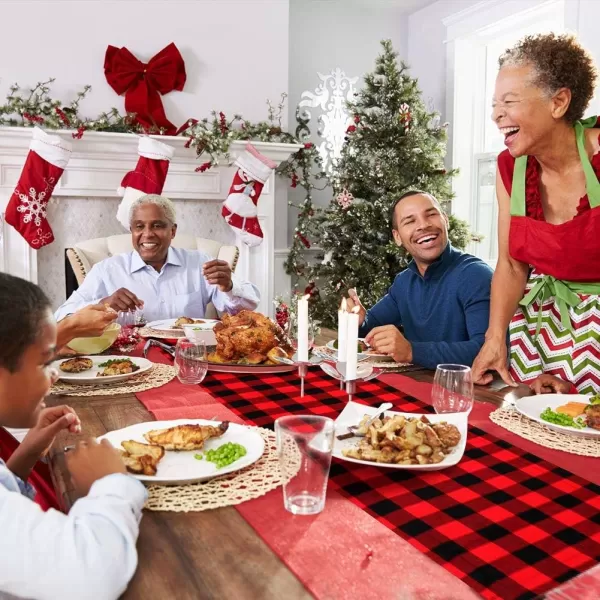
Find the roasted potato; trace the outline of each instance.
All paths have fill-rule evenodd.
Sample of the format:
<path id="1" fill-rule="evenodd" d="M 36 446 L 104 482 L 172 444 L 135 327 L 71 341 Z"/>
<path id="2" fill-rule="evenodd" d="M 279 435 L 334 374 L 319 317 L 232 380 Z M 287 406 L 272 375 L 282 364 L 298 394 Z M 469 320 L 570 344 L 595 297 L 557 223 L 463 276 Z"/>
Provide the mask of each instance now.
<path id="1" fill-rule="evenodd" d="M 413 464 L 435 464 L 441 462 L 456 444 L 460 442 L 461 436 L 456 426 L 446 423 L 432 423 L 426 418 L 409 418 L 399 415 L 377 419 L 366 431 L 365 424 L 371 415 L 365 415 L 358 425 L 358 432 L 365 436 L 356 447 L 342 450 L 344 456 L 378 463 Z"/>

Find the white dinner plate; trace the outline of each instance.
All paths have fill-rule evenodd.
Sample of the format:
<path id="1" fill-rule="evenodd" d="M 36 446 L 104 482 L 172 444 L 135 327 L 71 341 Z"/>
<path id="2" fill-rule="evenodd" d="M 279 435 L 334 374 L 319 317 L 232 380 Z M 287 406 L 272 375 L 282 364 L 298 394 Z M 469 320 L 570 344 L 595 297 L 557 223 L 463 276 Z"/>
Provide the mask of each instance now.
<path id="1" fill-rule="evenodd" d="M 262 455 L 264 451 L 264 440 L 255 428 L 229 422 L 228 430 L 220 437 L 207 440 L 202 450 L 186 451 L 166 451 L 157 468 L 156 476 L 138 475 L 132 475 L 141 481 L 156 484 L 172 485 L 205 481 L 213 478 L 240 470 L 256 462 Z M 121 442 L 131 440 L 148 443 L 143 434 L 155 429 L 163 429 L 186 424 L 212 425 L 217 426 L 219 422 L 200 419 L 183 419 L 170 421 L 155 421 L 136 424 L 122 429 L 109 432 L 97 439 L 106 439 L 116 448 L 123 450 Z M 194 458 L 194 454 L 204 454 L 207 449 L 215 449 L 228 442 L 238 443 L 246 448 L 247 454 L 230 465 L 219 469 L 215 464 L 204 459 L 200 460 Z"/>
<path id="2" fill-rule="evenodd" d="M 348 433 L 348 425 L 358 425 L 362 418 L 366 415 L 374 416 L 377 412 L 377 407 L 371 407 L 351 401 L 347 403 L 345 408 L 335 421 L 335 435 L 333 456 L 345 461 L 384 468 L 420 471 L 434 471 L 444 469 L 456 465 L 461 459 L 465 451 L 467 436 L 468 413 L 425 414 L 432 423 L 445 422 L 456 425 L 461 435 L 461 440 L 440 463 L 425 465 L 407 465 L 379 463 L 346 457 L 342 454 L 342 450 L 357 446 L 363 438 L 354 437 L 339 441 L 336 436 Z M 393 411 L 385 411 L 385 416 L 401 415 L 407 418 L 420 418 L 422 414 Z"/>
<path id="3" fill-rule="evenodd" d="M 147 324 L 146 327 L 160 332 L 174 333 L 183 334 L 183 327 L 176 328 L 175 324 L 177 320 L 175 317 L 171 319 L 166 319 L 153 321 Z M 205 322 L 201 324 L 193 324 L 196 327 L 211 329 L 218 323 L 218 320 L 210 319 L 206 319 L 202 317 L 189 317 Z"/>
<path id="4" fill-rule="evenodd" d="M 596 437 L 600 438 L 600 430 L 595 429 L 588 427 L 581 429 L 555 424 L 544 420 L 540 418 L 540 414 L 548 407 L 554 411 L 560 406 L 572 402 L 579 402 L 589 404 L 589 396 L 585 395 L 565 394 L 542 394 L 522 398 L 517 401 L 515 405 L 518 412 L 531 419 L 551 429 L 576 436 L 585 437 Z"/>
<path id="5" fill-rule="evenodd" d="M 58 371 L 60 380 L 74 384 L 97 384 L 108 383 L 125 380 L 145 372 L 152 368 L 154 363 L 144 358 L 132 357 L 120 355 L 103 355 L 101 356 L 88 356 L 80 358 L 89 358 L 93 363 L 93 367 L 85 371 L 78 373 L 67 373 L 60 370 L 59 365 L 69 359 L 63 359 L 52 362 L 52 366 Z M 137 371 L 127 374 L 99 377 L 98 373 L 102 372 L 105 368 L 98 366 L 110 360 L 123 360 L 128 359 L 140 367 Z"/>
<path id="6" fill-rule="evenodd" d="M 379 361 L 383 362 L 388 361 L 394 361 L 393 357 L 385 354 L 378 353 L 373 350 L 368 350 L 364 352 L 358 353 L 358 359 L 360 360 Z M 334 353 L 337 361 L 337 350 L 333 344 L 338 340 L 331 340 L 326 344 L 326 348 L 327 348 Z M 359 338 L 359 341 L 364 342 L 364 338 Z"/>

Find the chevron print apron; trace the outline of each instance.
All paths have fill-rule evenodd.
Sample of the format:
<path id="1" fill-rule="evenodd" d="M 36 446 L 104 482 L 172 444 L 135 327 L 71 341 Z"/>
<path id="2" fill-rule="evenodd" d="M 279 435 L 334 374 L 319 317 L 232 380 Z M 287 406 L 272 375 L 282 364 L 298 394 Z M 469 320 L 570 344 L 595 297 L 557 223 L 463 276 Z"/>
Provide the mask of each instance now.
<path id="1" fill-rule="evenodd" d="M 511 219 L 509 239 L 509 249 L 512 257 L 532 267 L 524 298 L 510 324 L 510 342 L 511 372 L 516 381 L 527 382 L 546 372 L 573 383 L 580 393 L 600 393 L 600 185 L 586 152 L 584 128 L 596 126 L 596 117 L 575 124 L 577 144 L 585 175 L 590 210 L 563 224 L 555 225 L 526 216 L 525 192 L 526 156 L 515 159 L 511 196 Z"/>

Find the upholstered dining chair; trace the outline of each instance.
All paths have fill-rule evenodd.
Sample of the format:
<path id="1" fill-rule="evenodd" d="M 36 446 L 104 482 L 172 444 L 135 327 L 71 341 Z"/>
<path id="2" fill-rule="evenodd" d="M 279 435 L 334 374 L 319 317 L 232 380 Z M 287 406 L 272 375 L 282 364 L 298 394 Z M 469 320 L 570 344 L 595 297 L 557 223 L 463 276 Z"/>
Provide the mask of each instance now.
<path id="1" fill-rule="evenodd" d="M 65 250 L 65 269 L 67 298 L 83 281 L 93 265 L 108 257 L 127 252 L 133 249 L 130 234 L 125 234 L 93 239 L 80 242 Z M 209 239 L 199 238 L 186 234 L 177 234 L 172 243 L 173 247 L 194 250 L 199 250 L 214 258 L 227 261 L 230 265 L 233 271 L 235 271 L 239 255 L 239 250 L 236 246 L 228 245 Z M 206 314 L 206 318 L 216 318 L 217 313 L 213 305 L 209 304 Z"/>

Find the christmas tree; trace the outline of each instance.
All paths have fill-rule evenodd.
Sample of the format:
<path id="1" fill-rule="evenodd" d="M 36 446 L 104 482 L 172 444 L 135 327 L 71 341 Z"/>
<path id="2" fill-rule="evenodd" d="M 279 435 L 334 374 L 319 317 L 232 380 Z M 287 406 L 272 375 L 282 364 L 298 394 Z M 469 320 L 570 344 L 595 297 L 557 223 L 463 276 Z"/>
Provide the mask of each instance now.
<path id="1" fill-rule="evenodd" d="M 316 287 L 314 316 L 328 326 L 335 326 L 340 300 L 350 287 L 355 287 L 365 306 L 371 306 L 384 296 L 396 275 L 406 267 L 411 258 L 393 242 L 390 223 L 390 209 L 395 200 L 405 191 L 417 189 L 432 193 L 445 207 L 452 197 L 450 181 L 456 171 L 445 171 L 444 160 L 446 150 L 447 124 L 440 124 L 439 115 L 426 109 L 415 79 L 410 77 L 407 66 L 398 61 L 390 40 L 383 40 L 383 53 L 377 58 L 375 71 L 365 76 L 363 88 L 348 107 L 354 118 L 354 124 L 348 127 L 346 144 L 332 180 L 333 198 L 327 208 L 299 220 L 297 230 L 312 236 L 311 242 L 323 250 L 318 263 L 310 269 L 310 279 Z M 471 238 L 468 225 L 450 216 L 450 239 L 455 247 L 464 249 Z"/>

